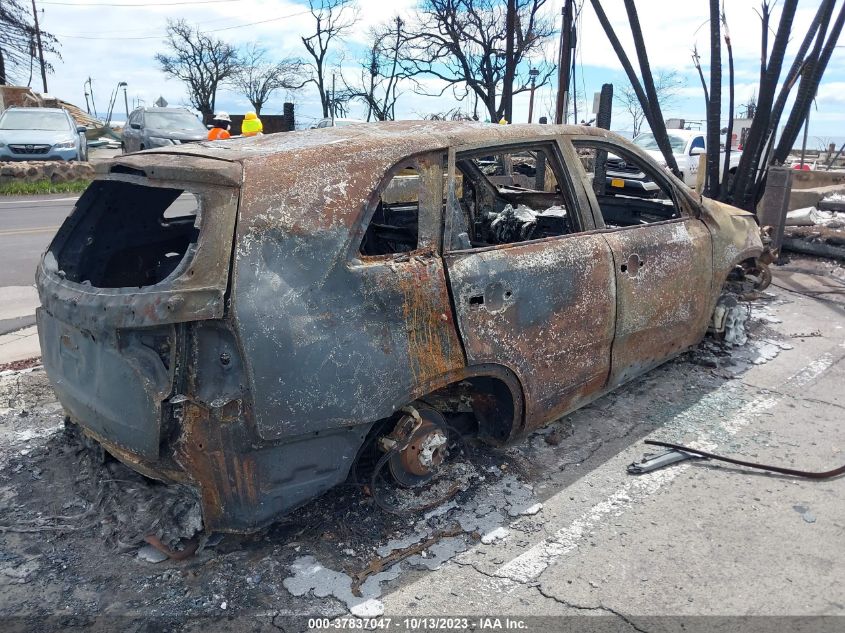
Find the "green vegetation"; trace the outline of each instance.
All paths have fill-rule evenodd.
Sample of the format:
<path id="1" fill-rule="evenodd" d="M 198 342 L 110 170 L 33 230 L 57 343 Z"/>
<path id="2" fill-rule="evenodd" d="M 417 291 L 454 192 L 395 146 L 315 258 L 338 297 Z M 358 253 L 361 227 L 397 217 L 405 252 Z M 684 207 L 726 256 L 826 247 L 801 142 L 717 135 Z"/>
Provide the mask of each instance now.
<path id="1" fill-rule="evenodd" d="M 84 191 L 90 183 L 90 180 L 76 180 L 58 183 L 53 183 L 48 180 L 31 182 L 16 182 L 16 181 L 0 184 L 0 196 L 21 195 L 34 195 L 64 193 L 80 193 Z"/>

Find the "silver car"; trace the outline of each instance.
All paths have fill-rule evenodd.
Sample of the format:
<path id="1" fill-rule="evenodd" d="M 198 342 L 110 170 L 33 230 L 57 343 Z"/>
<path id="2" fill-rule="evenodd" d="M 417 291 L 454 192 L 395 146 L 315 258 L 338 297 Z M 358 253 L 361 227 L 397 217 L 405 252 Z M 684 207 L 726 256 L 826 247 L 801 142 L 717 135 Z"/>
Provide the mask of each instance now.
<path id="1" fill-rule="evenodd" d="M 79 126 L 65 109 L 56 108 L 13 107 L 0 114 L 0 161 L 77 160 L 84 161 L 88 159 L 87 144 L 84 126 Z"/>
<path id="2" fill-rule="evenodd" d="M 123 132 L 123 148 L 125 153 L 133 152 L 151 148 L 162 147 L 207 140 L 209 132 L 196 116 L 186 109 L 182 108 L 168 108 L 140 107 L 131 113 Z"/>

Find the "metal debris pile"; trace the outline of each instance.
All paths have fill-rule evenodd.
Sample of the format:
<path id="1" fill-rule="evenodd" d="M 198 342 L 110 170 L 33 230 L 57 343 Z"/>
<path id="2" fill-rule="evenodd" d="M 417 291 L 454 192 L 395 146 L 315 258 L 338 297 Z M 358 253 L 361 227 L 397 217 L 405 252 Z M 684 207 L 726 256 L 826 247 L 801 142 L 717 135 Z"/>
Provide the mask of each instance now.
<path id="1" fill-rule="evenodd" d="M 845 261 L 845 194 L 832 194 L 821 200 L 816 207 L 810 207 L 793 210 L 787 214 L 784 234 L 783 247 L 788 250 L 808 254 L 836 258 Z"/>

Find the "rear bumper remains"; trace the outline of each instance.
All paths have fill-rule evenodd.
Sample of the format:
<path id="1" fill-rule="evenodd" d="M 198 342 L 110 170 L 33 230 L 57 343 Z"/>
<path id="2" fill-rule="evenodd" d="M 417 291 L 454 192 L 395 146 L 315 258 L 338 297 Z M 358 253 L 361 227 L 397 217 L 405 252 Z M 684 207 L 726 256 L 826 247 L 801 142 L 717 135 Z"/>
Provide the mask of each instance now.
<path id="1" fill-rule="evenodd" d="M 117 336 L 121 341 L 113 341 L 73 327 L 56 319 L 42 308 L 37 309 L 38 330 L 44 365 L 58 398 L 72 419 L 84 421 L 86 428 L 120 448 L 130 451 L 147 460 L 158 460 L 161 429 L 162 400 L 171 392 L 171 375 L 160 356 L 137 335 Z"/>

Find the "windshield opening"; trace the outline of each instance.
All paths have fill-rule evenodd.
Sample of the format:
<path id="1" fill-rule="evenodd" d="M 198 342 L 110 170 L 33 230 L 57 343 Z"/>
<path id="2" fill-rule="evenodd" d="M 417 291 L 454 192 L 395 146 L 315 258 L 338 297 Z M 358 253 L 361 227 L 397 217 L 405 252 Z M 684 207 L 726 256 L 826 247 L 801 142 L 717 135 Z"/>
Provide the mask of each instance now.
<path id="1" fill-rule="evenodd" d="M 653 134 L 651 133 L 643 133 L 632 142 L 639 147 L 646 150 L 661 151 Z M 683 153 L 686 144 L 686 140 L 685 138 L 669 134 L 668 136 L 673 153 Z"/>
<path id="2" fill-rule="evenodd" d="M 198 119 L 189 113 L 185 112 L 174 112 L 170 113 L 160 112 L 147 112 L 145 116 L 146 127 L 151 129 L 195 132 L 205 133 L 206 129 Z"/>
<path id="3" fill-rule="evenodd" d="M 9 110 L 0 119 L 0 129 L 9 130 L 33 130 L 56 131 L 68 131 L 71 129 L 66 115 L 59 112 L 27 111 L 17 110 Z"/>

